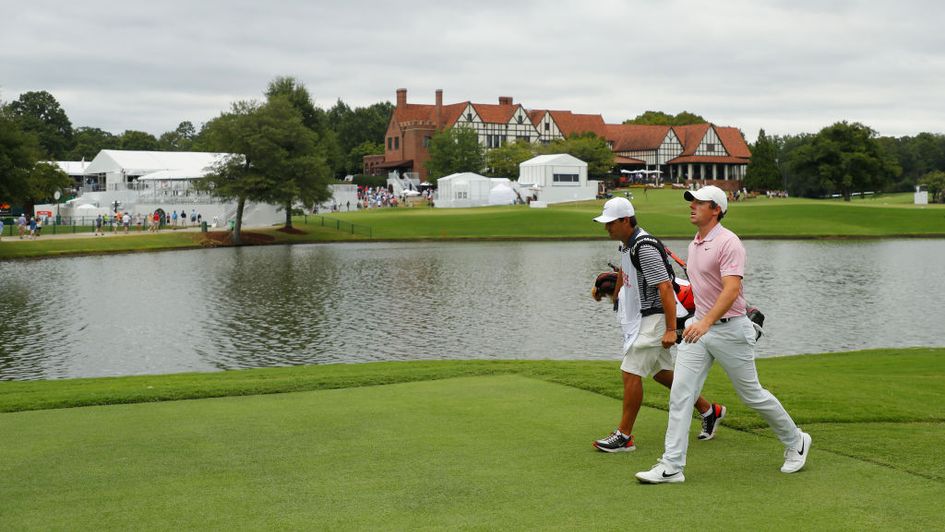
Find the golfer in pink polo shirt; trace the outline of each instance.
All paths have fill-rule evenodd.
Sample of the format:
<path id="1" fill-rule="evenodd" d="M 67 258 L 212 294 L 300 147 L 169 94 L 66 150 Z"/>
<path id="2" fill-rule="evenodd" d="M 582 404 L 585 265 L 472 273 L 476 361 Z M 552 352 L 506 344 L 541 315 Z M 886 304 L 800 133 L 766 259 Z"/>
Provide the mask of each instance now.
<path id="1" fill-rule="evenodd" d="M 810 435 L 801 431 L 775 396 L 760 385 L 755 364 L 755 329 L 747 316 L 742 284 L 746 259 L 745 249 L 737 236 L 719 223 L 727 211 L 727 196 L 719 187 L 707 186 L 695 192 L 685 192 L 684 196 L 690 203 L 690 220 L 699 230 L 688 248 L 687 271 L 695 297 L 696 311 L 683 333 L 683 341 L 678 347 L 674 370 L 675 376 L 670 395 L 669 414 L 664 453 L 652 470 L 637 473 L 636 478 L 643 483 L 683 483 L 692 405 L 702 388 L 713 362 L 718 361 L 728 376 L 741 401 L 754 410 L 765 419 L 785 448 L 782 473 L 795 473 L 805 465 L 811 443 Z"/>

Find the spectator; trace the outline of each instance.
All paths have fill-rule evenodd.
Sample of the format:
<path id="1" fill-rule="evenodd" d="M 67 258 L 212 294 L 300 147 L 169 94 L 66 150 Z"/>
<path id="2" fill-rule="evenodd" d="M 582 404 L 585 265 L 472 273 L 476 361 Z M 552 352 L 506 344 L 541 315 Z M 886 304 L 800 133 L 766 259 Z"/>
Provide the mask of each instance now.
<path id="1" fill-rule="evenodd" d="M 25 216 L 22 212 L 17 221 L 19 239 L 23 239 L 26 229 L 27 225 L 27 221 Z"/>

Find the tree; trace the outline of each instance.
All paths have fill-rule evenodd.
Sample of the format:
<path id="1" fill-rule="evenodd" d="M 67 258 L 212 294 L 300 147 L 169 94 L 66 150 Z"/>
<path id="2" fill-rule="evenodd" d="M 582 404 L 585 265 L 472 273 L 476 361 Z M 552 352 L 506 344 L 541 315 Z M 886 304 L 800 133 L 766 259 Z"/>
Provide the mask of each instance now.
<path id="1" fill-rule="evenodd" d="M 192 151 L 196 134 L 195 126 L 190 121 L 184 121 L 179 124 L 175 130 L 166 132 L 160 136 L 157 142 L 159 151 Z"/>
<path id="2" fill-rule="evenodd" d="M 919 183 L 926 186 L 928 191 L 932 198 L 932 202 L 940 201 L 945 203 L 945 171 L 935 170 L 924 175 Z"/>
<path id="3" fill-rule="evenodd" d="M 27 191 L 27 195 L 25 203 L 29 206 L 29 210 L 32 210 L 32 206 L 37 202 L 48 202 L 53 201 L 55 192 L 71 187 L 73 183 L 72 179 L 56 165 L 49 162 L 42 161 L 36 163 L 30 171 Z"/>
<path id="4" fill-rule="evenodd" d="M 20 126 L 23 131 L 35 134 L 42 149 L 44 157 L 55 160 L 62 160 L 71 150 L 74 142 L 72 125 L 67 115 L 58 102 L 49 92 L 42 91 L 23 92 L 18 99 L 8 105 L 12 117 Z"/>
<path id="5" fill-rule="evenodd" d="M 754 191 L 779 190 L 784 188 L 781 173 L 778 167 L 778 156 L 776 144 L 767 137 L 762 128 L 751 151 L 752 156 L 747 168 L 744 185 L 748 189 Z"/>
<path id="6" fill-rule="evenodd" d="M 486 165 L 490 168 L 489 172 L 492 176 L 513 178 L 519 174 L 519 165 L 523 162 L 535 156 L 535 152 L 534 145 L 527 141 L 520 139 L 510 143 L 506 143 L 499 147 L 491 150 L 486 155 Z"/>
<path id="7" fill-rule="evenodd" d="M 859 123 L 848 123 L 844 121 L 836 123 L 821 130 L 810 143 L 797 149 L 793 159 L 794 168 L 799 173 L 815 177 L 828 192 L 839 192 L 846 201 L 850 201 L 852 191 L 879 190 L 902 171 L 892 158 L 885 153 L 875 138 L 876 134 L 871 128 Z"/>
<path id="8" fill-rule="evenodd" d="M 329 198 L 330 194 L 327 184 L 332 172 L 328 160 L 334 148 L 333 143 L 324 110 L 316 108 L 307 89 L 304 84 L 291 77 L 278 77 L 269 84 L 266 92 L 267 100 L 271 103 L 278 99 L 282 101 L 277 105 L 287 105 L 295 110 L 299 117 L 302 125 L 309 130 L 310 134 L 298 139 L 300 144 L 292 149 L 312 151 L 308 159 L 304 158 L 300 161 L 293 161 L 287 168 L 282 181 L 284 192 L 282 202 L 286 215 L 285 228 L 292 228 L 292 204 L 299 199 L 306 207 L 311 208 L 316 204 Z M 312 146 L 304 146 L 309 141 Z"/>
<path id="9" fill-rule="evenodd" d="M 453 127 L 434 134 L 430 141 L 429 148 L 430 159 L 426 163 L 426 167 L 432 180 L 435 181 L 442 177 L 459 172 L 481 172 L 485 166 L 484 151 L 480 144 L 477 132 L 471 128 L 461 127 Z"/>
<path id="10" fill-rule="evenodd" d="M 352 110 L 344 101 L 339 100 L 327 113 L 330 128 L 336 133 L 340 153 L 344 154 L 344 165 L 341 169 L 348 173 L 358 173 L 363 163 L 352 155 L 352 150 L 366 142 L 383 144 L 386 132 L 394 107 L 388 102 L 380 102 L 367 107 L 358 107 Z"/>
<path id="11" fill-rule="evenodd" d="M 364 141 L 360 145 L 353 147 L 348 156 L 347 169 L 353 169 L 352 174 L 360 173 L 363 169 L 363 157 L 370 155 L 382 155 L 386 152 L 383 144 L 369 141 Z"/>
<path id="12" fill-rule="evenodd" d="M 235 244 L 239 244 L 244 209 L 247 201 L 283 203 L 289 195 L 298 196 L 303 202 L 312 201 L 320 189 L 310 185 L 313 181 L 310 176 L 320 176 L 319 164 L 324 164 L 315 151 L 316 135 L 302 123 L 301 115 L 286 99 L 276 97 L 263 104 L 253 101 L 244 101 L 233 104 L 232 108 L 207 124 L 203 133 L 210 150 L 232 154 L 212 166 L 210 173 L 199 181 L 197 186 L 219 198 L 237 201 L 236 224 L 230 240 Z"/>
<path id="13" fill-rule="evenodd" d="M 92 160 L 102 149 L 118 149 L 120 146 L 120 139 L 111 133 L 98 128 L 88 127 L 80 127 L 75 130 L 74 135 L 75 144 L 68 156 L 68 160 Z"/>
<path id="14" fill-rule="evenodd" d="M 670 126 L 708 123 L 705 119 L 699 115 L 694 114 L 687 111 L 683 111 L 674 116 L 660 111 L 647 111 L 632 119 L 625 120 L 622 124 L 653 125 L 668 125 Z"/>
<path id="15" fill-rule="evenodd" d="M 41 151 L 35 135 L 23 132 L 18 125 L 7 113 L 0 109 L 0 202 L 23 203 L 29 195 L 29 181 L 30 173 L 40 155 Z"/>
<path id="16" fill-rule="evenodd" d="M 540 152 L 545 154 L 560 153 L 567 153 L 587 163 L 589 177 L 602 177 L 607 175 L 612 171 L 614 164 L 614 153 L 609 147 L 605 139 L 598 137 L 593 133 L 589 132 L 570 136 L 565 139 L 560 139 L 539 148 Z"/>
<path id="17" fill-rule="evenodd" d="M 152 135 L 142 131 L 130 130 L 126 130 L 119 136 L 119 143 L 120 149 L 125 150 L 152 151 L 156 151 L 160 148 L 157 139 Z"/>

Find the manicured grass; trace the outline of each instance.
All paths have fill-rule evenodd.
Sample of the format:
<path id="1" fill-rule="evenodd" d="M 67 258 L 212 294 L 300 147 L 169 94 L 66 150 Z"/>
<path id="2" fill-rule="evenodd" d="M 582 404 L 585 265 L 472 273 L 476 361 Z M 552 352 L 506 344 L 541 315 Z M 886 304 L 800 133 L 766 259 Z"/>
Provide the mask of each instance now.
<path id="1" fill-rule="evenodd" d="M 760 198 L 730 204 L 729 212 L 723 223 L 744 238 L 882 237 L 887 236 L 945 236 L 945 205 L 917 206 L 903 204 L 901 194 L 855 201 Z M 373 227 L 375 239 L 496 238 L 606 238 L 605 231 L 591 219 L 600 214 L 602 200 L 556 205 L 543 209 L 530 209 L 524 206 L 465 209 L 376 209 L 332 215 L 350 222 Z M 640 223 L 650 231 L 663 237 L 690 238 L 695 232 L 689 221 L 688 206 L 679 190 L 653 190 L 633 189 L 633 203 Z"/>
<path id="2" fill-rule="evenodd" d="M 114 403 L 229 395 L 221 398 L 0 413 L 0 520 L 7 529 L 328 528 L 588 528 L 632 521 L 634 528 L 674 528 L 795 529 L 938 528 L 944 519 L 945 469 L 938 455 L 945 426 L 945 349 L 904 349 L 758 360 L 762 379 L 815 440 L 807 468 L 794 476 L 778 473 L 782 448 L 761 421 L 736 400 L 722 373 L 711 373 L 705 395 L 727 403 L 731 412 L 715 441 L 691 443 L 685 484 L 673 486 L 641 486 L 632 480 L 632 473 L 650 467 L 661 453 L 665 411 L 644 407 L 635 429 L 638 451 L 617 456 L 594 452 L 589 441 L 611 430 L 620 410 L 617 362 L 454 361 L 323 366 L 143 377 L 0 383 L 0 403 L 6 411 L 94 403 Z M 661 387 L 646 384 L 647 404 L 663 409 L 667 397 Z M 706 504 L 711 505 L 712 521 L 706 522 Z"/>

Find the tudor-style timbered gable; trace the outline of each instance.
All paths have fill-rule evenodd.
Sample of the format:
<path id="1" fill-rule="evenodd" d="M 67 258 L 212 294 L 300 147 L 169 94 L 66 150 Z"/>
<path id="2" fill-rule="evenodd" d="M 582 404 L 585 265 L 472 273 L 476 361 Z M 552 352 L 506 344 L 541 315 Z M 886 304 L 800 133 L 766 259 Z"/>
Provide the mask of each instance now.
<path id="1" fill-rule="evenodd" d="M 548 144 L 556 140 L 565 138 L 550 112 L 546 110 L 534 110 L 529 112 L 529 115 L 538 135 L 537 141 L 542 144 Z"/>
<path id="2" fill-rule="evenodd" d="M 702 156 L 729 156 L 716 131 L 715 128 L 710 126 L 701 140 L 693 155 Z"/>

